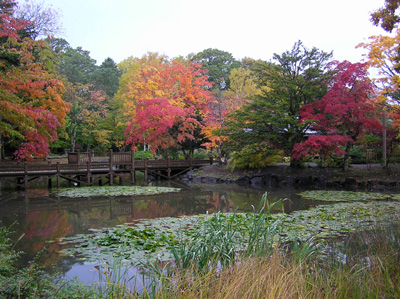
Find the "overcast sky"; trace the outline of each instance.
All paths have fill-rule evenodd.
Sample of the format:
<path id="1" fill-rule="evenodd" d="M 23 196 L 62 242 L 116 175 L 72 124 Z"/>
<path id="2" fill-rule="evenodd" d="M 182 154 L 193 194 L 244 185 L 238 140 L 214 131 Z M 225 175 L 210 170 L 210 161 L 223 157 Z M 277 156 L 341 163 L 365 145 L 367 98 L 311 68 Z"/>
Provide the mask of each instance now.
<path id="1" fill-rule="evenodd" d="M 300 39 L 307 48 L 315 47 L 326 52 L 333 51 L 334 59 L 355 62 L 361 61 L 363 50 L 354 48 L 359 43 L 365 41 L 370 35 L 387 34 L 383 30 L 372 25 L 369 13 L 383 6 L 384 0 L 338 0 L 334 1 L 316 0 L 168 0 L 44 0 L 44 4 L 60 10 L 65 33 L 63 37 L 75 48 L 79 46 L 89 51 L 99 65 L 105 58 L 110 57 L 118 63 L 131 56 L 140 57 L 149 51 L 165 54 L 171 58 L 196 53 L 208 48 L 215 48 L 232 53 L 235 58 L 251 57 L 255 59 L 270 60 L 274 53 L 281 53 L 292 48 L 293 44 Z"/>

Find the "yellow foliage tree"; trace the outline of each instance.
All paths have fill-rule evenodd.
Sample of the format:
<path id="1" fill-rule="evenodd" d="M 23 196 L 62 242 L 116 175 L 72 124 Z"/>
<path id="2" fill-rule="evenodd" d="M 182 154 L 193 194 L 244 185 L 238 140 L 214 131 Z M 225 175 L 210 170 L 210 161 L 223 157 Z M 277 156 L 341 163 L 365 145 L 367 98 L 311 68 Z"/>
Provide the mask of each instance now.
<path id="1" fill-rule="evenodd" d="M 399 104 L 400 100 L 396 95 L 396 93 L 400 88 L 400 29 L 398 29 L 394 37 L 380 35 L 376 36 L 371 36 L 368 43 L 361 43 L 356 47 L 361 47 L 368 50 L 368 54 L 364 55 L 370 67 L 376 68 L 378 72 L 378 77 L 374 80 L 379 86 L 381 90 L 381 94 L 378 99 L 382 103 L 388 101 L 388 95 L 391 95 L 391 100 L 393 100 Z"/>

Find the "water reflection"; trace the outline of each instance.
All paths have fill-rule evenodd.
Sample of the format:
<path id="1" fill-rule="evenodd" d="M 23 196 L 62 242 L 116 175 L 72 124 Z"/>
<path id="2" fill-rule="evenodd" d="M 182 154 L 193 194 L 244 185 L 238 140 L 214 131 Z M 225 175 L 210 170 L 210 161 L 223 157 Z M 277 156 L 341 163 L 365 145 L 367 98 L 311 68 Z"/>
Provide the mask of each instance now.
<path id="1" fill-rule="evenodd" d="M 182 188 L 181 192 L 175 193 L 141 196 L 73 198 L 59 197 L 56 190 L 51 191 L 41 187 L 24 192 L 2 189 L 0 200 L 0 221 L 7 226 L 15 222 L 19 223 L 12 228 L 16 232 L 15 239 L 22 235 L 25 235 L 16 245 L 15 249 L 25 251 L 24 262 L 31 261 L 41 251 L 39 262 L 45 266 L 54 265 L 57 270 L 65 274 L 68 279 L 77 274 L 80 280 L 86 283 L 91 279 L 96 279 L 96 275 L 88 271 L 93 269 L 93 265 L 86 265 L 82 262 L 69 257 L 60 257 L 58 253 L 65 245 L 58 244 L 57 239 L 83 233 L 88 233 L 92 229 L 111 227 L 139 219 L 148 218 L 170 217 L 219 212 L 230 212 L 234 211 L 247 212 L 257 209 L 262 195 L 267 190 L 258 190 L 240 187 L 236 185 L 212 185 L 186 186 L 181 184 L 177 185 L 172 182 L 162 182 L 158 185 L 165 185 Z M 268 197 L 270 202 L 274 202 L 282 198 L 291 198 L 281 207 L 276 207 L 275 212 L 290 211 L 308 208 L 309 202 L 298 200 L 295 194 L 296 190 L 272 190 Z"/>

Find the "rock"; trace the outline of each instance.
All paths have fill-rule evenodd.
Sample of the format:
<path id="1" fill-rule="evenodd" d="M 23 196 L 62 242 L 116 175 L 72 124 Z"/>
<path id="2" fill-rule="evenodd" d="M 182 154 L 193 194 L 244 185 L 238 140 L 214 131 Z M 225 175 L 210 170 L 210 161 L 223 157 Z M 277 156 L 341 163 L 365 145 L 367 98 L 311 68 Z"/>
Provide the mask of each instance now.
<path id="1" fill-rule="evenodd" d="M 312 178 L 309 176 L 303 176 L 305 177 L 300 177 L 297 181 L 297 185 L 300 187 L 308 187 L 312 186 Z"/>
<path id="2" fill-rule="evenodd" d="M 236 181 L 237 184 L 242 186 L 247 185 L 251 184 L 250 183 L 251 178 L 250 177 L 246 175 L 246 176 L 239 177 Z"/>
<path id="3" fill-rule="evenodd" d="M 207 183 L 212 184 L 216 184 L 217 183 L 217 179 L 213 177 L 207 177 L 205 178 Z"/>
<path id="4" fill-rule="evenodd" d="M 286 177 L 284 183 L 285 181 L 286 185 L 292 187 L 294 185 L 294 181 L 295 181 L 294 177 L 290 176 L 288 176 Z"/>
<path id="5" fill-rule="evenodd" d="M 270 174 L 264 177 L 265 178 L 264 180 L 266 184 L 269 188 L 274 188 L 279 187 L 280 183 L 280 179 L 279 176 L 273 173 Z"/>
<path id="6" fill-rule="evenodd" d="M 351 177 L 346 177 L 348 178 L 345 178 L 344 182 L 343 186 L 344 184 L 345 189 L 350 190 L 354 189 L 355 187 L 356 189 L 357 184 L 357 180 L 355 178 Z"/>
<path id="7" fill-rule="evenodd" d="M 192 181 L 195 183 L 201 183 L 202 182 L 202 178 L 200 177 L 193 177 Z"/>
<path id="8" fill-rule="evenodd" d="M 250 179 L 252 185 L 263 185 L 264 182 L 262 181 L 264 180 L 263 176 L 256 176 L 252 178 L 251 177 L 251 181 Z"/>
<path id="9" fill-rule="evenodd" d="M 313 177 L 312 176 L 312 180 L 314 187 L 320 189 L 324 189 L 326 186 L 326 177 L 322 175 L 321 176 Z"/>

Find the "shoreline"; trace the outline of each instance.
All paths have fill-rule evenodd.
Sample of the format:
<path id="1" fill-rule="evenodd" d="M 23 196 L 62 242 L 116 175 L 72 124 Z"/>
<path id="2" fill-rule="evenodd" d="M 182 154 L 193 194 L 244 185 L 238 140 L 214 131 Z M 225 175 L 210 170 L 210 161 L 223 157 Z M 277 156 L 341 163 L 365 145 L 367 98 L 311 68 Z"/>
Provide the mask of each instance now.
<path id="1" fill-rule="evenodd" d="M 302 168 L 291 168 L 287 163 L 282 163 L 274 166 L 270 166 L 258 171 L 248 171 L 236 169 L 232 171 L 223 166 L 214 164 L 215 165 L 206 166 L 199 169 L 193 170 L 184 176 L 184 180 L 188 180 L 197 183 L 235 183 L 242 186 L 249 186 L 258 187 L 262 186 L 271 187 L 295 187 L 322 189 L 343 189 L 352 190 L 356 189 L 372 191 L 400 191 L 400 164 L 392 164 L 385 168 L 379 164 L 355 164 L 346 172 L 341 169 L 335 168 L 320 168 L 315 163 Z"/>

